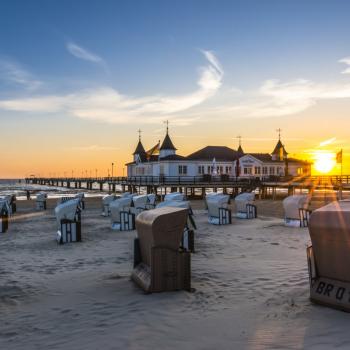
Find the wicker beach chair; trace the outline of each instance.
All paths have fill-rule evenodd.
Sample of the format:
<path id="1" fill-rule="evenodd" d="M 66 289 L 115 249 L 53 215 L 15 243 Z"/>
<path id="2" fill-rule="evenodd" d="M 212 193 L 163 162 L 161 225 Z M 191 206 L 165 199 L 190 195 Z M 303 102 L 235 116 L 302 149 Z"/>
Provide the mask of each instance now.
<path id="1" fill-rule="evenodd" d="M 194 218 L 194 214 L 189 201 L 179 201 L 175 200 L 173 201 L 165 201 L 160 203 L 155 207 L 157 208 L 168 207 L 183 208 L 188 209 L 188 215 L 186 224 L 184 230 L 182 241 L 182 248 L 192 252 L 193 254 L 195 251 L 195 247 L 194 249 L 195 244 L 194 239 L 194 232 L 197 228 L 196 223 Z"/>
<path id="2" fill-rule="evenodd" d="M 128 197 L 120 198 L 115 200 L 111 202 L 109 207 L 110 211 L 111 223 L 111 228 L 114 230 L 126 231 L 127 230 L 135 230 L 135 214 L 130 211 L 132 201 L 132 197 L 130 196 Z"/>
<path id="3" fill-rule="evenodd" d="M 211 196 L 207 198 L 208 214 L 208 221 L 210 224 L 219 225 L 232 224 L 232 216 L 231 211 L 228 207 L 229 197 L 228 195 L 219 195 L 219 194 L 215 196 Z"/>
<path id="4" fill-rule="evenodd" d="M 163 207 L 152 210 L 142 212 L 136 219 L 137 237 L 134 242 L 134 268 L 131 276 L 132 280 L 142 288 L 146 293 L 180 290 L 185 290 L 190 291 L 191 287 L 191 253 L 180 248 L 182 237 L 188 214 L 188 210 L 184 208 Z"/>
<path id="5" fill-rule="evenodd" d="M 54 211 L 59 227 L 56 237 L 57 242 L 61 244 L 73 242 L 81 242 L 81 212 L 80 203 L 79 199 L 71 199 L 60 204 L 56 206 Z"/>
<path id="6" fill-rule="evenodd" d="M 285 217 L 284 220 L 286 226 L 295 227 L 307 227 L 311 211 L 309 207 L 311 199 L 311 196 L 305 195 L 293 195 L 289 196 L 283 200 L 283 205 Z"/>
<path id="7" fill-rule="evenodd" d="M 39 192 L 36 196 L 36 210 L 42 211 L 47 209 L 47 194 L 44 192 Z"/>
<path id="8" fill-rule="evenodd" d="M 349 267 L 350 261 L 350 201 L 340 201 L 331 203 L 314 211 L 310 217 L 309 230 L 312 244 L 307 249 L 307 255 L 310 283 L 310 297 L 311 301 L 350 312 L 350 271 Z"/>
<path id="9" fill-rule="evenodd" d="M 255 199 L 255 193 L 251 192 L 245 192 L 240 194 L 235 197 L 236 213 L 236 217 L 244 219 L 250 219 L 257 218 L 257 207 L 253 204 Z"/>

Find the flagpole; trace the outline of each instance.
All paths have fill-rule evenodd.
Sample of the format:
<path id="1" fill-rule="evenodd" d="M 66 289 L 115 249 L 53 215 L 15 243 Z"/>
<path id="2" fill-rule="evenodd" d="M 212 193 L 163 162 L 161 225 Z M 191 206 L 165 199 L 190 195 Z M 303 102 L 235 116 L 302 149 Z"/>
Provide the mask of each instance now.
<path id="1" fill-rule="evenodd" d="M 339 199 L 342 200 L 342 188 L 343 180 L 342 182 L 343 170 L 343 150 L 342 148 L 340 152 L 341 156 L 341 173 L 340 186 L 340 190 Z"/>

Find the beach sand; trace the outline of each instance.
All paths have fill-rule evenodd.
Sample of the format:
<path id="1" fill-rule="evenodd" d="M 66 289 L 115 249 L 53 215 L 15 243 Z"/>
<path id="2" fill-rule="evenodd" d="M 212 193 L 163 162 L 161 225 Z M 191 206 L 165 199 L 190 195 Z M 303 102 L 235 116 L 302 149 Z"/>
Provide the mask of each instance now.
<path id="1" fill-rule="evenodd" d="M 305 249 L 309 239 L 308 228 L 287 228 L 283 226 L 282 201 L 257 201 L 259 218 L 255 220 L 234 220 L 231 226 L 209 226 L 202 201 L 194 201 L 193 206 L 198 227 L 195 238 L 196 253 L 192 255 L 192 293 L 184 291 L 146 295 L 130 281 L 133 259 L 133 242 L 136 232 L 111 232 L 109 218 L 100 217 L 100 199 L 88 198 L 82 217 L 82 242 L 58 246 L 53 238 L 57 228 L 53 212 L 56 200 L 49 200 L 47 212 L 35 212 L 35 201 L 18 201 L 18 212 L 13 218 L 8 232 L 0 236 L 1 263 L 0 268 L 0 349 L 162 349 L 325 349 L 350 347 L 349 314 L 310 303 L 307 266 Z"/>

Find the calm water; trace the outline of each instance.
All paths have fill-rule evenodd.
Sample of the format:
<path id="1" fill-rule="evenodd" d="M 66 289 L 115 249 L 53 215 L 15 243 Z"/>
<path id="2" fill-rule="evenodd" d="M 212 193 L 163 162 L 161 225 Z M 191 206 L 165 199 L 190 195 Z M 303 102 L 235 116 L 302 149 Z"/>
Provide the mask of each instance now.
<path id="1" fill-rule="evenodd" d="M 11 194 L 15 194 L 18 200 L 26 199 L 26 191 L 29 190 L 32 196 L 39 192 L 46 192 L 49 198 L 57 198 L 71 194 L 75 194 L 79 192 L 83 192 L 89 197 L 104 196 L 108 190 L 108 186 L 103 187 L 104 192 L 100 192 L 97 186 L 92 191 L 88 191 L 83 189 L 69 189 L 60 187 L 48 186 L 36 185 L 26 184 L 24 180 L 12 180 L 0 179 L 0 196 Z"/>

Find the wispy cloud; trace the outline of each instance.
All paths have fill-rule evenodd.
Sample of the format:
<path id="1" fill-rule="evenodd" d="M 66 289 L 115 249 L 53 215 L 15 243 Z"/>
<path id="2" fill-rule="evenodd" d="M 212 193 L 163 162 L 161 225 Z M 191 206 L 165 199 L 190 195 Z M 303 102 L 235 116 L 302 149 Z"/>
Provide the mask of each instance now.
<path id="1" fill-rule="evenodd" d="M 103 58 L 102 58 L 96 54 L 91 52 L 71 41 L 66 43 L 66 47 L 69 53 L 73 55 L 74 57 L 87 61 L 101 65 L 104 69 L 107 69 L 107 65 Z"/>
<path id="2" fill-rule="evenodd" d="M 49 96 L 31 97 L 18 99 L 0 100 L 0 108 L 9 110 L 27 112 L 66 112 L 76 117 L 84 119 L 113 123 L 126 123 L 135 122 L 139 123 L 141 117 L 143 122 L 154 123 L 164 120 L 165 117 L 171 119 L 173 124 L 182 125 L 186 125 L 192 123 L 196 118 L 179 114 L 201 104 L 215 95 L 221 86 L 224 73 L 220 65 L 213 52 L 209 51 L 203 51 L 208 63 L 206 66 L 200 68 L 200 74 L 197 82 L 198 88 L 193 92 L 188 94 L 171 96 L 159 95 L 140 97 L 129 96 L 121 94 L 115 89 L 108 87 L 101 87 L 93 90 L 81 91 L 72 94 L 60 96 Z"/>
<path id="3" fill-rule="evenodd" d="M 332 137 L 332 138 L 325 140 L 321 142 L 320 141 L 319 147 L 322 147 L 327 146 L 334 143 L 337 140 L 336 137 Z"/>
<path id="4" fill-rule="evenodd" d="M 42 84 L 42 82 L 34 78 L 32 74 L 26 70 L 19 64 L 15 62 L 5 58 L 0 58 L 0 79 L 8 82 L 14 84 L 19 85 L 30 91 L 38 89 Z"/>
<path id="5" fill-rule="evenodd" d="M 350 74 L 350 57 L 346 57 L 341 59 L 338 61 L 347 65 L 349 66 L 343 71 L 341 72 L 344 74 Z"/>

